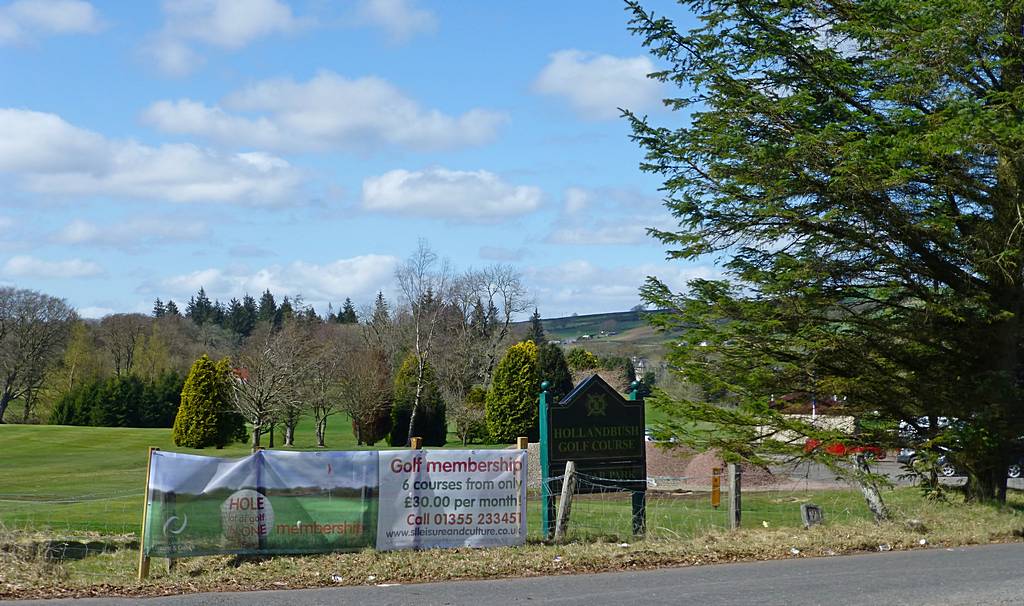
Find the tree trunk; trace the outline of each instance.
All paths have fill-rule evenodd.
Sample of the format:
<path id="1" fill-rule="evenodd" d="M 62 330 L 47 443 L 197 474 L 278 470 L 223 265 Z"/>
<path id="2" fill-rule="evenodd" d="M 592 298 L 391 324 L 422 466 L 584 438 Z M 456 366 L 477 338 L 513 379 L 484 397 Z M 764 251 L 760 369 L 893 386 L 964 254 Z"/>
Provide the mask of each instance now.
<path id="1" fill-rule="evenodd" d="M 998 460 L 990 459 L 984 461 L 984 468 L 979 470 L 966 469 L 967 480 L 964 486 L 965 501 L 978 503 L 995 502 L 1004 503 L 1006 498 L 1007 484 L 1006 468 L 1008 467 L 1008 456 L 998 456 Z"/>
<path id="2" fill-rule="evenodd" d="M 274 438 L 275 436 L 275 429 L 276 423 L 271 423 L 269 427 L 269 448 L 274 448 L 275 442 Z"/>
<path id="3" fill-rule="evenodd" d="M 5 390 L 0 396 L 0 424 L 5 424 L 4 415 L 12 398 L 9 392 Z"/>
<path id="4" fill-rule="evenodd" d="M 870 469 L 863 454 L 856 454 L 854 457 L 857 468 L 860 473 L 857 481 L 860 489 L 874 518 L 875 522 L 878 523 L 889 519 L 889 513 L 883 501 L 876 484 L 870 477 Z"/>
<path id="5" fill-rule="evenodd" d="M 251 450 L 254 453 L 258 451 L 260 447 L 261 429 L 261 425 L 257 424 L 253 425 Z"/>
<path id="6" fill-rule="evenodd" d="M 318 419 L 317 420 L 316 428 L 317 446 L 321 448 L 325 447 L 325 435 L 327 420 L 326 416 Z"/>
<path id="7" fill-rule="evenodd" d="M 285 424 L 285 446 L 290 447 L 294 445 L 294 432 L 295 426 L 293 422 L 289 422 Z"/>
<path id="8" fill-rule="evenodd" d="M 407 445 L 411 445 L 411 440 L 414 435 L 415 422 L 420 404 L 423 384 L 424 367 L 425 363 L 421 357 L 418 357 L 418 361 L 416 389 L 414 400 L 410 416 L 407 439 Z"/>

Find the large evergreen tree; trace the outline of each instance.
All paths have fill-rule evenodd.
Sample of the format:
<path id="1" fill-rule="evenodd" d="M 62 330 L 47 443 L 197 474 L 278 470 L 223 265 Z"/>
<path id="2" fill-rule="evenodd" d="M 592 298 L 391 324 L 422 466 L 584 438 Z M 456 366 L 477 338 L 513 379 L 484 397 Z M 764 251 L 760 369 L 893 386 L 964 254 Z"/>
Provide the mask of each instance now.
<path id="1" fill-rule="evenodd" d="M 864 0 L 855 2 L 750 0 L 682 1 L 701 21 L 690 32 L 630 1 L 633 29 L 666 68 L 653 76 L 679 88 L 667 106 L 691 114 L 676 124 L 660 126 L 630 114 L 634 137 L 647 152 L 642 169 L 664 177 L 667 205 L 680 225 L 653 230 L 675 259 L 722 258 L 726 280 L 694 280 L 682 295 L 653 279 L 643 289 L 645 301 L 667 311 L 657 322 L 686 330 L 668 360 L 694 384 L 724 393 L 738 408 L 731 411 L 704 406 L 698 399 L 676 403 L 679 415 L 721 422 L 711 442 L 756 459 L 753 439 L 764 420 L 785 423 L 769 409 L 773 393 L 843 394 L 849 415 L 877 410 L 890 419 L 914 422 L 921 416 L 954 416 L 951 459 L 967 473 L 967 497 L 980 500 L 1005 499 L 1006 471 L 1013 440 L 1024 433 L 1024 355 L 1024 228 L 1024 3 L 986 0 Z"/>
<path id="2" fill-rule="evenodd" d="M 274 323 L 277 312 L 277 307 L 275 298 L 268 288 L 260 297 L 258 309 L 258 322 Z"/>
<path id="3" fill-rule="evenodd" d="M 345 324 L 353 324 L 358 323 L 358 317 L 352 302 L 350 298 L 346 298 L 344 302 L 342 310 L 337 314 L 337 322 Z"/>
<path id="4" fill-rule="evenodd" d="M 547 341 L 539 312 L 536 307 L 530 320 L 530 329 L 526 339 L 533 341 L 538 347 Z"/>
<path id="5" fill-rule="evenodd" d="M 547 381 L 549 385 L 548 393 L 552 403 L 557 403 L 574 388 L 572 376 L 566 359 L 560 346 L 550 343 L 542 343 L 538 349 L 538 372 L 541 381 Z"/>
<path id="6" fill-rule="evenodd" d="M 486 399 L 486 418 L 488 430 L 492 439 L 498 442 L 510 443 L 520 436 L 536 436 L 538 426 L 538 399 L 540 391 L 540 380 L 538 370 L 538 349 L 532 341 L 525 341 L 511 346 L 495 369 L 493 380 Z"/>

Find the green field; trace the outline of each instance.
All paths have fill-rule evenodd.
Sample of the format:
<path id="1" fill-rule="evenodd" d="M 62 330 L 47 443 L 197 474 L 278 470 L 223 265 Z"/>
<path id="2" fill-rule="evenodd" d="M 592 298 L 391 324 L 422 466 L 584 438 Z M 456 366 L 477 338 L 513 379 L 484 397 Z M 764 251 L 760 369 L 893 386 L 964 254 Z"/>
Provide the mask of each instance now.
<path id="1" fill-rule="evenodd" d="M 246 445 L 235 444 L 221 450 L 192 450 L 176 448 L 171 442 L 169 430 L 16 425 L 0 425 L 0 455 L 5 463 L 0 470 L 0 524 L 10 529 L 36 530 L 66 536 L 84 532 L 111 534 L 137 534 L 141 520 L 146 454 L 148 447 L 214 456 L 240 457 L 249 453 Z M 826 506 L 833 519 L 867 519 L 868 513 L 859 495 L 844 491 L 828 491 L 820 494 L 798 493 L 752 493 L 743 497 L 746 519 L 776 527 L 799 526 L 799 503 L 812 499 Z M 648 523 L 652 535 L 685 535 L 712 527 L 724 527 L 727 523 L 724 510 L 711 508 L 707 494 L 651 494 L 648 510 Z M 581 495 L 574 506 L 573 535 L 620 537 L 630 535 L 630 507 L 628 494 Z M 532 498 L 527 512 L 531 536 L 539 537 L 539 504 Z M 339 424 L 336 436 L 327 443 L 339 449 L 354 446 Z M 312 427 L 307 435 L 300 427 L 296 442 L 303 448 L 312 448 Z"/>

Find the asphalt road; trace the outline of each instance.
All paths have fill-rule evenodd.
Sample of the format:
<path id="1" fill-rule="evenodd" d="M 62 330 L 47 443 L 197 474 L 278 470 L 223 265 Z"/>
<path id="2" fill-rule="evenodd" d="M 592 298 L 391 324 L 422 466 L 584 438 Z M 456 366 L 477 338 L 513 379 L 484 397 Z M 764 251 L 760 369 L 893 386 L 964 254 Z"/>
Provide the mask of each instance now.
<path id="1" fill-rule="evenodd" d="M 240 593 L 199 594 L 148 599 L 92 599 L 22 602 L 66 606 L 143 604 L 149 606 L 191 606 L 196 605 L 249 606 L 257 604 L 289 606 L 352 605 L 455 605 L 556 604 L 560 606 L 629 606 L 679 604 L 710 606 L 745 604 L 769 605 L 945 605 L 1024 605 L 1024 543 L 952 549 L 920 550 L 825 558 L 796 558 L 788 560 L 668 569 L 654 571 L 372 587 L 358 587 Z"/>

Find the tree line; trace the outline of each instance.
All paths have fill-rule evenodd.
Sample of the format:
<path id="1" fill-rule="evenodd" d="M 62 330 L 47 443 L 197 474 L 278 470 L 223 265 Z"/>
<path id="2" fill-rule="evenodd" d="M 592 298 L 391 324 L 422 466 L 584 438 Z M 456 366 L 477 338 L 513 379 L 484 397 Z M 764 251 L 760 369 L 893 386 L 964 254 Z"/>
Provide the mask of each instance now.
<path id="1" fill-rule="evenodd" d="M 0 418 L 12 399 L 21 403 L 20 420 L 65 424 L 173 428 L 176 443 L 183 446 L 219 446 L 244 438 L 256 449 L 278 430 L 284 444 L 292 446 L 300 419 L 312 418 L 318 446 L 326 446 L 327 424 L 340 418 L 350 425 L 358 444 L 371 445 L 384 440 L 395 446 L 407 445 L 410 436 L 422 436 L 427 445 L 444 445 L 450 426 L 462 442 L 512 441 L 517 435 L 536 435 L 536 400 L 542 378 L 550 381 L 555 399 L 573 389 L 573 370 L 608 368 L 621 373 L 627 385 L 633 378 L 629 359 L 600 360 L 582 349 L 570 352 L 569 363 L 558 345 L 546 342 L 536 309 L 527 335 L 513 334 L 513 321 L 533 305 L 519 273 L 504 264 L 456 273 L 423 242 L 395 273 L 399 297 L 392 302 L 381 293 L 358 313 L 350 298 L 321 316 L 298 296 L 275 297 L 268 289 L 257 299 L 245 294 L 224 304 L 208 297 L 203 287 L 180 309 L 173 300 L 155 300 L 152 314 L 112 314 L 98 321 L 81 320 L 63 300 L 31 291 L 8 289 L 0 293 L 0 306 L 8 299 L 37 311 L 33 324 L 0 311 L 0 327 L 37 336 L 30 349 L 16 350 L 14 336 L 6 336 L 9 373 Z"/>

